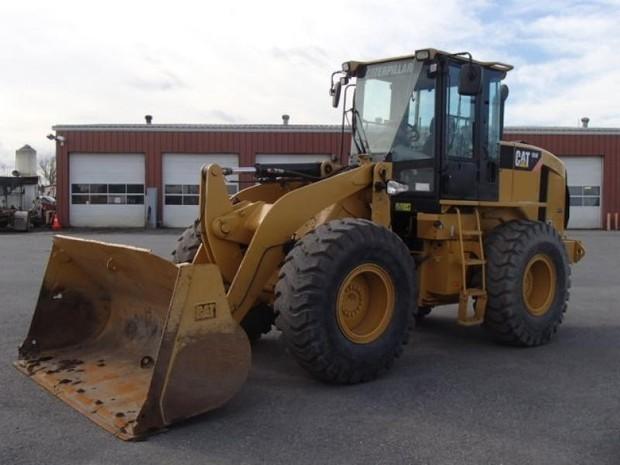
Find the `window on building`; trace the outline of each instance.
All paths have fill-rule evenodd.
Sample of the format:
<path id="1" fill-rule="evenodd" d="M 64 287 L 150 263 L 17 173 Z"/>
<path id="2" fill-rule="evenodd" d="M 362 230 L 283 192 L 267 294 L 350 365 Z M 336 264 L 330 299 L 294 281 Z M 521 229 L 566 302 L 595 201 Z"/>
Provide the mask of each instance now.
<path id="1" fill-rule="evenodd" d="M 75 204 L 88 204 L 89 202 L 89 196 L 87 195 L 72 195 L 72 203 Z"/>
<path id="2" fill-rule="evenodd" d="M 175 195 L 181 195 L 183 192 L 183 186 L 179 184 L 167 184 L 165 187 L 165 194 L 168 195 L 168 194 Z"/>
<path id="3" fill-rule="evenodd" d="M 88 184 L 72 184 L 72 193 L 76 194 L 79 193 L 86 193 L 86 194 L 90 192 L 90 185 Z"/>
<path id="4" fill-rule="evenodd" d="M 193 184 L 186 185 L 180 184 L 166 184 L 164 190 L 165 194 L 164 203 L 167 205 L 197 205 L 199 202 L 199 185 Z"/>
<path id="5" fill-rule="evenodd" d="M 127 184 L 127 193 L 130 194 L 144 194 L 144 185 L 142 184 Z"/>
<path id="6" fill-rule="evenodd" d="M 198 195 L 199 193 L 199 185 L 183 185 L 183 194 L 186 195 Z"/>
<path id="7" fill-rule="evenodd" d="M 164 188 L 164 205 L 199 205 L 199 192 L 200 186 L 197 184 L 166 184 Z M 227 184 L 227 190 L 229 195 L 234 195 L 238 190 L 237 184 Z"/>
<path id="8" fill-rule="evenodd" d="M 95 204 L 102 205 L 124 205 L 128 204 L 139 205 L 144 205 L 144 184 L 71 184 L 71 204 L 93 205 Z"/>
<path id="9" fill-rule="evenodd" d="M 144 195 L 128 195 L 127 198 L 127 204 L 144 204 Z"/>
<path id="10" fill-rule="evenodd" d="M 125 195 L 109 195 L 108 198 L 108 203 L 111 204 L 125 204 L 127 203 Z"/>
<path id="11" fill-rule="evenodd" d="M 199 203 L 199 196 L 197 195 L 184 195 L 183 198 L 183 204 L 186 205 L 198 205 Z"/>
<path id="12" fill-rule="evenodd" d="M 165 204 L 168 205 L 182 205 L 183 203 L 183 197 L 180 195 L 166 195 L 165 198 Z"/>
<path id="13" fill-rule="evenodd" d="M 570 202 L 570 206 L 600 206 L 600 186 L 569 186 Z"/>

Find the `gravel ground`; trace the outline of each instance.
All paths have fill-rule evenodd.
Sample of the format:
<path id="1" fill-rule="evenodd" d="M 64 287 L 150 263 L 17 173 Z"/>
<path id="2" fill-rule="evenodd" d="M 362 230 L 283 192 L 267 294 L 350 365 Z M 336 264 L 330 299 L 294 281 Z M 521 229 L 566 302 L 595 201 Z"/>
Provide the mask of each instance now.
<path id="1" fill-rule="evenodd" d="M 51 243 L 51 234 L 47 232 L 0 235 L 0 464 L 215 464 L 533 464 L 620 464 L 620 308 L 620 280 L 617 272 L 620 261 L 620 233 L 576 232 L 572 234 L 586 243 L 587 257 L 573 268 L 571 300 L 564 324 L 551 345 L 533 349 L 506 348 L 492 343 L 482 329 L 456 327 L 453 307 L 437 310 L 420 326 L 396 366 L 386 377 L 368 384 L 345 387 L 326 386 L 311 379 L 285 351 L 275 330 L 253 348 L 253 368 L 244 389 L 224 408 L 176 426 L 143 442 L 126 443 L 114 438 L 22 376 L 11 365 L 31 318 Z M 151 248 L 157 254 L 168 256 L 178 232 L 72 231 L 68 234 Z"/>

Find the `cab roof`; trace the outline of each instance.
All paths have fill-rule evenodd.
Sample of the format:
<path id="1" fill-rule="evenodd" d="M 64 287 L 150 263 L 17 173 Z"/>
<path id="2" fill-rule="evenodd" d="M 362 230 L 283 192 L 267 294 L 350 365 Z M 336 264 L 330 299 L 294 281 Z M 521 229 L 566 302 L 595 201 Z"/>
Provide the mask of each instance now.
<path id="1" fill-rule="evenodd" d="M 513 65 L 495 61 L 481 61 L 469 58 L 469 52 L 453 53 L 448 52 L 432 48 L 417 49 L 413 54 L 380 59 L 368 61 L 350 61 L 343 63 L 343 71 L 350 71 L 354 75 L 357 68 L 361 66 L 408 59 L 427 60 L 432 60 L 438 57 L 443 56 L 448 57 L 465 62 L 473 62 L 487 68 L 495 69 L 499 71 L 507 72 L 513 69 Z M 345 69 L 345 65 L 348 65 L 349 70 Z"/>

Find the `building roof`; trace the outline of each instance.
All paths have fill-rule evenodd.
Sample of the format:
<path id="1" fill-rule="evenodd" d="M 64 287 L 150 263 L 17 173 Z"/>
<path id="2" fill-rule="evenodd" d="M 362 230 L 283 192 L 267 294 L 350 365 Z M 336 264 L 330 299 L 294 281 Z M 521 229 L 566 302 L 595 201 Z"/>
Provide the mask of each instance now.
<path id="1" fill-rule="evenodd" d="M 16 151 L 18 152 L 32 152 L 36 153 L 36 151 L 34 148 L 27 144 L 26 144 Z"/>
<path id="2" fill-rule="evenodd" d="M 341 125 L 317 124 L 186 124 L 59 124 L 52 127 L 54 131 L 64 132 L 77 131 L 146 132 L 296 132 L 310 133 L 315 132 L 340 133 Z M 579 127 L 541 126 L 506 126 L 504 132 L 510 134 L 555 134 L 578 135 L 620 135 L 620 128 L 604 127 L 591 127 L 585 128 Z M 345 131 L 351 129 L 346 126 Z"/>
<path id="3" fill-rule="evenodd" d="M 576 135 L 620 135 L 620 128 L 604 127 L 590 127 L 586 128 L 580 127 L 567 127 L 553 126 L 549 127 L 543 126 L 510 126 L 504 128 L 504 133 L 515 134 L 543 134 Z"/>
<path id="4" fill-rule="evenodd" d="M 336 133 L 341 131 L 341 125 L 296 124 L 186 124 L 88 124 L 84 125 L 64 124 L 52 126 L 52 130 L 59 132 L 80 131 L 156 132 L 332 132 Z"/>
<path id="5" fill-rule="evenodd" d="M 0 186 L 5 187 L 5 186 L 13 188 L 18 187 L 24 185 L 34 185 L 38 184 L 39 180 L 39 176 L 25 176 L 21 177 L 9 176 L 0 176 Z"/>

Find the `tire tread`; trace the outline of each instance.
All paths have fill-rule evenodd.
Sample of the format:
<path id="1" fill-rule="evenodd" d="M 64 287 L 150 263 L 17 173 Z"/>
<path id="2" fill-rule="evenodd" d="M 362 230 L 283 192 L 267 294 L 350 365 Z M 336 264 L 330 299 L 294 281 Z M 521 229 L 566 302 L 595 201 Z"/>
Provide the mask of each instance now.
<path id="1" fill-rule="evenodd" d="M 550 225 L 539 221 L 515 220 L 496 227 L 485 241 L 485 254 L 487 261 L 486 275 L 488 299 L 484 325 L 498 341 L 511 345 L 524 346 L 535 346 L 548 343 L 557 331 L 567 307 L 570 283 L 570 269 L 562 240 L 557 230 Z M 556 270 L 557 274 L 564 273 L 567 288 L 559 290 L 564 292 L 564 296 L 560 298 L 560 309 L 549 309 L 557 314 L 544 328 L 535 330 L 523 316 L 526 311 L 521 304 L 521 297 L 515 294 L 513 283 L 520 282 L 523 278 L 520 273 L 522 257 L 531 244 L 544 241 L 552 243 L 561 251 L 563 270 Z"/>
<path id="2" fill-rule="evenodd" d="M 313 375 L 323 381 L 344 384 L 351 384 L 374 379 L 389 370 L 407 342 L 413 322 L 413 311 L 409 311 L 406 327 L 400 331 L 399 340 L 374 364 L 364 360 L 351 360 L 338 351 L 324 330 L 320 313 L 325 311 L 322 305 L 325 293 L 323 277 L 325 271 L 335 266 L 336 257 L 351 244 L 384 244 L 393 255 L 411 261 L 409 280 L 415 289 L 414 264 L 404 243 L 392 232 L 365 219 L 340 219 L 321 225 L 296 243 L 285 259 L 280 271 L 275 293 L 276 325 L 282 330 L 285 342 L 299 363 Z"/>

